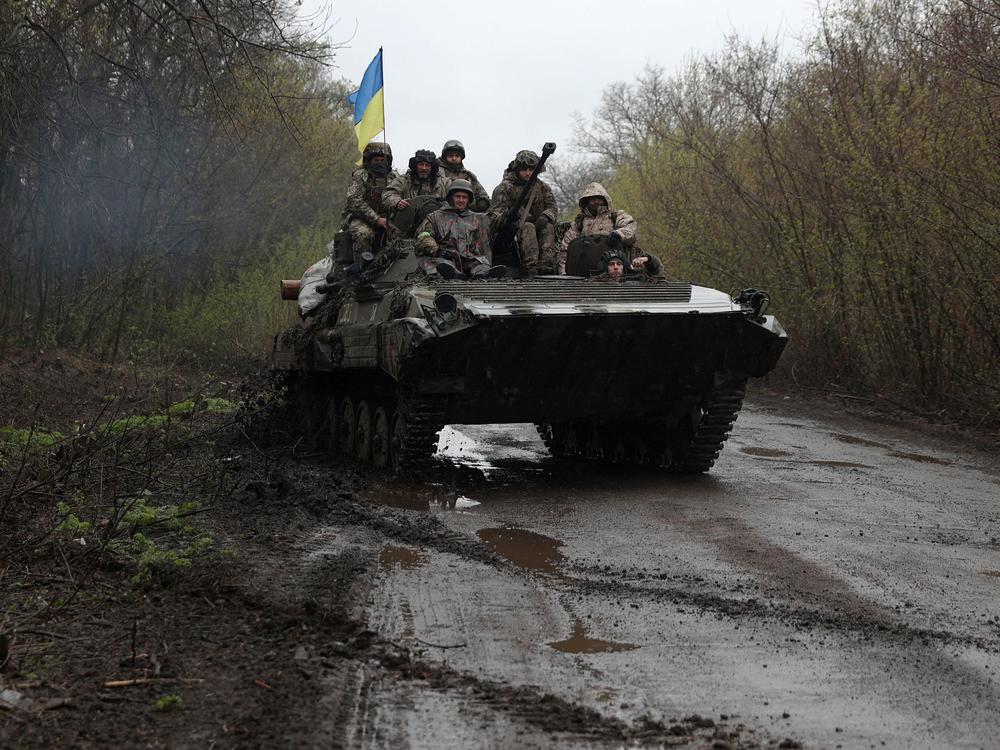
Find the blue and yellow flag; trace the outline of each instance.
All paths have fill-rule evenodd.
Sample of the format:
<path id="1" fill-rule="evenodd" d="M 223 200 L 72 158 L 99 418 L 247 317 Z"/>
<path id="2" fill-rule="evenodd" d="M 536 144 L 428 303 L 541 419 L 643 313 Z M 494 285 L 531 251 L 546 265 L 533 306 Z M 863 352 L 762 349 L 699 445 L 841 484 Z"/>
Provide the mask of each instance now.
<path id="1" fill-rule="evenodd" d="M 378 52 L 364 73 L 359 89 L 348 96 L 348 101 L 354 106 L 354 120 L 359 150 L 363 152 L 365 146 L 385 127 L 383 89 L 382 48 Z"/>

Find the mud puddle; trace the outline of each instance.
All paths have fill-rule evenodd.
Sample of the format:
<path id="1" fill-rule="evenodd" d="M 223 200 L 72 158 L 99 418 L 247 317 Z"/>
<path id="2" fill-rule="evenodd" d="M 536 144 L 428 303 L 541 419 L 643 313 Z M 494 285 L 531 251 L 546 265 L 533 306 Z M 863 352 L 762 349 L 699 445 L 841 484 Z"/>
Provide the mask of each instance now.
<path id="1" fill-rule="evenodd" d="M 488 478 L 511 473 L 536 473 L 544 471 L 543 464 L 551 458 L 532 424 L 496 425 L 449 425 L 442 430 L 439 439 L 438 458 L 462 467 L 477 469 Z"/>
<path id="2" fill-rule="evenodd" d="M 552 642 L 546 644 L 557 651 L 575 654 L 621 652 L 636 649 L 640 647 L 634 644 L 589 638 L 586 634 L 582 621 L 578 619 L 574 623 L 573 631 L 569 638 L 562 641 Z"/>
<path id="3" fill-rule="evenodd" d="M 538 572 L 555 573 L 564 559 L 558 548 L 564 545 L 562 541 L 524 529 L 512 528 L 485 528 L 477 531 L 477 535 L 497 554 L 506 559 L 521 569 Z"/>
<path id="4" fill-rule="evenodd" d="M 387 545 L 382 548 L 379 558 L 380 567 L 385 570 L 390 570 L 396 567 L 406 570 L 412 570 L 425 565 L 428 561 L 428 556 L 410 548 L 396 545 Z"/>
<path id="5" fill-rule="evenodd" d="M 828 460 L 811 460 L 799 462 L 817 466 L 825 466 L 839 468 L 857 468 L 866 469 L 873 468 L 869 465 L 848 461 Z"/>
<path id="6" fill-rule="evenodd" d="M 792 454 L 782 450 L 751 446 L 749 447 L 744 447 L 740 449 L 742 453 L 753 456 L 760 457 L 774 458 L 791 456 Z"/>

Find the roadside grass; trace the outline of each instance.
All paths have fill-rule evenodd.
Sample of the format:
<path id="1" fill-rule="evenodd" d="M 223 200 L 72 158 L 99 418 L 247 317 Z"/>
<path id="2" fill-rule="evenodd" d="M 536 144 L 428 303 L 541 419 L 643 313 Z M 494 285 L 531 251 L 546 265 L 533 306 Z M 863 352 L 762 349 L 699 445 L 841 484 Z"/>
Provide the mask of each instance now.
<path id="1" fill-rule="evenodd" d="M 174 585 L 200 564 L 226 559 L 226 549 L 203 519 L 221 497 L 229 495 L 238 481 L 230 455 L 240 441 L 246 413 L 240 402 L 219 396 L 205 397 L 197 393 L 153 414 L 125 415 L 122 399 L 105 400 L 101 413 L 65 435 L 38 427 L 4 428 L 0 435 L 0 585 L 6 592 L 0 607 L 0 675 L 35 675 L 44 680 L 54 660 L 72 658 L 54 639 L 35 636 L 70 622 L 80 605 L 91 607 L 109 590 L 127 598 Z M 171 701 L 163 709 L 180 705 Z"/>

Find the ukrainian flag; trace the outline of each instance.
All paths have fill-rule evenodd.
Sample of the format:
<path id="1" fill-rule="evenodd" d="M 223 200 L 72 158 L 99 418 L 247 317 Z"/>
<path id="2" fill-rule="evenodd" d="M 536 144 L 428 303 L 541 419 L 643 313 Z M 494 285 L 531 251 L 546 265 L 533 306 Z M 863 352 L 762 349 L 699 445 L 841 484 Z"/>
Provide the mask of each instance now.
<path id="1" fill-rule="evenodd" d="M 348 96 L 348 101 L 354 106 L 354 120 L 359 150 L 363 152 L 365 146 L 385 127 L 383 89 L 382 48 L 378 52 L 364 73 L 359 89 Z"/>

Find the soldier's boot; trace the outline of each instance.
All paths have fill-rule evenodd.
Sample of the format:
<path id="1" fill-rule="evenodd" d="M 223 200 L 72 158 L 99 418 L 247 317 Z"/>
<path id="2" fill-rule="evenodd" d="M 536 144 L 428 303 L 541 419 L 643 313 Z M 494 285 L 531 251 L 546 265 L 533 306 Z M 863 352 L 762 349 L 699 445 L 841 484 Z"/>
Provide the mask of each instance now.
<path id="1" fill-rule="evenodd" d="M 500 264 L 498 265 L 492 266 L 486 274 L 487 277 L 492 278 L 502 278 L 508 276 L 508 268 L 504 265 Z"/>
<path id="2" fill-rule="evenodd" d="M 451 280 L 452 279 L 465 280 L 469 277 L 464 273 L 456 269 L 454 265 L 447 261 L 439 261 L 435 266 L 437 271 L 443 278 Z"/>

